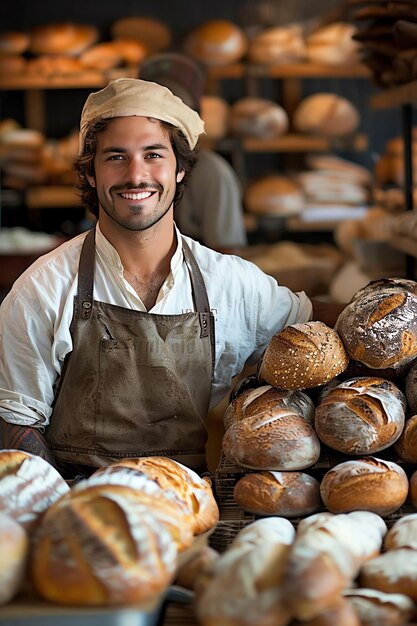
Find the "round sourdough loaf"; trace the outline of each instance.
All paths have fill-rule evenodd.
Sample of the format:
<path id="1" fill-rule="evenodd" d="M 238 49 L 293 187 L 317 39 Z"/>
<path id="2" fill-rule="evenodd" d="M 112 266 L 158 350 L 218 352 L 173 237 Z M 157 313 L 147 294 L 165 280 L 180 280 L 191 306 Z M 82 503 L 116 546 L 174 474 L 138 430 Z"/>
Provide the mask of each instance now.
<path id="1" fill-rule="evenodd" d="M 249 182 L 245 190 L 244 197 L 244 204 L 248 212 L 261 215 L 266 215 L 284 217 L 300 213 L 305 207 L 305 197 L 299 185 L 287 177 L 275 174 L 268 174 Z"/>
<path id="2" fill-rule="evenodd" d="M 295 61 L 299 61 L 305 57 L 305 43 L 301 27 L 298 25 L 291 25 L 287 27 L 276 26 L 267 28 L 256 34 L 249 40 L 248 57 L 251 63 L 262 64 L 270 64 Z"/>
<path id="3" fill-rule="evenodd" d="M 248 42 L 246 34 L 239 26 L 228 20 L 214 19 L 203 23 L 189 33 L 185 40 L 185 52 L 204 64 L 208 66 L 219 66 L 236 62 L 243 57 L 247 50 Z"/>
<path id="4" fill-rule="evenodd" d="M 66 498 L 49 509 L 43 518 L 35 537 L 31 561 L 31 578 L 35 589 L 43 599 L 63 605 L 114 605 L 153 600 L 173 581 L 177 565 L 177 548 L 171 534 L 152 512 L 149 506 L 121 493 L 121 487 L 113 486 L 113 493 L 91 493 L 89 497 Z"/>
<path id="5" fill-rule="evenodd" d="M 290 518 L 307 515 L 317 511 L 323 506 L 320 495 L 320 484 L 315 478 L 307 474 L 295 471 L 289 472 L 264 472 L 256 472 L 248 474 L 239 479 L 234 488 L 234 501 L 244 510 L 262 516 L 281 516 Z"/>
<path id="6" fill-rule="evenodd" d="M 318 459 L 320 455 L 320 445 L 319 440 L 312 426 L 298 413 L 288 408 L 276 408 L 272 414 L 262 414 L 247 418 L 232 424 L 224 434 L 222 445 L 224 453 L 229 460 L 241 466 L 261 470 L 299 470 L 313 465 Z"/>
<path id="7" fill-rule="evenodd" d="M 403 626 L 408 623 L 414 612 L 414 604 L 412 600 L 403 594 L 397 594 L 385 593 L 376 589 L 350 588 L 343 592 L 343 595 L 355 611 L 359 618 L 361 626 Z"/>
<path id="8" fill-rule="evenodd" d="M 347 99 L 341 96 L 331 93 L 316 93 L 303 99 L 294 111 L 293 122 L 295 129 L 301 132 L 309 134 L 319 134 L 328 137 L 338 137 L 348 135 L 356 131 L 360 122 L 360 115 L 356 107 Z"/>
<path id="9" fill-rule="evenodd" d="M 29 540 L 26 532 L 23 527 L 11 517 L 0 511 L 0 544 L 1 556 L 0 579 L 0 605 L 6 604 L 20 591 L 25 577 L 27 561 L 29 554 Z"/>
<path id="10" fill-rule="evenodd" d="M 360 573 L 359 580 L 360 585 L 364 587 L 373 588 L 386 593 L 400 594 L 404 594 L 414 601 L 417 601 L 417 551 L 406 548 L 399 548 L 384 553 L 366 562 L 363 566 Z"/>
<path id="11" fill-rule="evenodd" d="M 288 408 L 300 414 L 309 424 L 313 425 L 315 408 L 312 399 L 302 391 L 277 389 L 269 385 L 263 385 L 259 387 L 242 391 L 227 407 L 223 417 L 223 422 L 226 430 L 232 425 L 249 417 L 262 416 L 266 417 L 273 415 L 275 410 L 279 408 Z"/>
<path id="12" fill-rule="evenodd" d="M 361 510 L 373 512 L 379 515 L 384 516 L 391 514 L 402 506 L 407 498 L 409 485 L 406 473 L 398 464 L 373 457 L 367 457 L 362 459 L 346 461 L 335 466 L 325 474 L 321 482 L 320 490 L 323 502 L 329 511 L 336 513 Z"/>
<path id="13" fill-rule="evenodd" d="M 395 444 L 395 449 L 401 458 L 410 463 L 417 464 L 417 415 L 414 415 L 407 419 L 402 432 Z"/>
<path id="14" fill-rule="evenodd" d="M 121 459 L 108 467 L 116 466 L 129 467 L 140 471 L 153 480 L 164 490 L 168 490 L 182 507 L 192 516 L 191 526 L 194 534 L 199 534 L 213 528 L 219 520 L 219 509 L 213 494 L 210 478 L 206 477 L 201 477 L 191 469 L 168 457 L 151 456 Z"/>
<path id="15" fill-rule="evenodd" d="M 34 55 L 44 55 L 63 54 L 71 56 L 75 56 L 94 44 L 99 38 L 98 30 L 95 26 L 68 22 L 54 23 L 36 26 L 31 29 L 30 34 L 29 52 Z"/>
<path id="16" fill-rule="evenodd" d="M 404 516 L 395 521 L 386 534 L 384 540 L 384 545 L 385 551 L 394 550 L 400 548 L 404 548 L 417 549 L 417 513 L 413 513 Z"/>
<path id="17" fill-rule="evenodd" d="M 316 408 L 315 415 L 315 429 L 320 439 L 331 448 L 347 454 L 360 455 L 373 454 L 388 447 L 399 439 L 404 427 L 406 402 L 404 395 L 393 382 L 381 378 L 357 377 L 343 382 L 331 389 Z"/>
<path id="18" fill-rule="evenodd" d="M 406 289 L 402 285 L 390 284 L 386 287 L 382 284 L 380 286 L 374 285 L 364 289 L 355 296 L 339 315 L 335 328 L 341 337 L 350 358 L 374 369 L 398 368 L 412 362 L 417 356 L 417 295 Z"/>
<path id="19" fill-rule="evenodd" d="M 246 97 L 240 99 L 233 104 L 230 111 L 230 130 L 232 134 L 242 137 L 248 137 L 265 138 L 278 137 L 287 132 L 289 125 L 289 120 L 286 111 L 279 105 L 273 101 L 267 99 L 256 97 Z"/>
<path id="20" fill-rule="evenodd" d="M 318 321 L 289 325 L 273 336 L 262 357 L 259 370 L 259 377 L 275 387 L 283 389 L 301 389 L 317 387 L 326 384 L 345 370 L 348 364 L 348 357 L 342 342 L 337 332 L 323 323 Z"/>
<path id="21" fill-rule="evenodd" d="M 10 449 L 0 450 L 0 510 L 19 522 L 27 531 L 31 531 L 40 521 L 46 510 L 63 495 L 69 491 L 69 486 L 53 466 L 39 456 L 18 450 Z"/>

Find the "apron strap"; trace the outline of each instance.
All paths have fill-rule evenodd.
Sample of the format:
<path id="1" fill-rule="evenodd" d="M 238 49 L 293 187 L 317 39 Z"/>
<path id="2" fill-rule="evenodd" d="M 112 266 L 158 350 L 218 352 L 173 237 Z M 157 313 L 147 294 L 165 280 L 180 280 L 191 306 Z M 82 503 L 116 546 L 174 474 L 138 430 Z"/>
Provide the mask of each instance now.
<path id="1" fill-rule="evenodd" d="M 87 319 L 91 316 L 93 300 L 94 279 L 95 259 L 95 227 L 88 232 L 83 244 L 80 257 L 78 275 L 78 283 L 77 292 L 78 300 L 81 304 L 81 311 L 77 314 L 83 319 Z"/>

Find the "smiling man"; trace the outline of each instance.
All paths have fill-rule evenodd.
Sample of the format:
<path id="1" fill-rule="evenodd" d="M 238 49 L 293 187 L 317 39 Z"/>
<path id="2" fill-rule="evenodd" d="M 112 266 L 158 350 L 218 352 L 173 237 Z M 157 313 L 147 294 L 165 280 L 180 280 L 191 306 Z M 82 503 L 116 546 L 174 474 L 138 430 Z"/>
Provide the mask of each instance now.
<path id="1" fill-rule="evenodd" d="M 75 163 L 83 204 L 99 218 L 95 228 L 78 236 L 36 261 L 16 282 L 0 308 L 0 437 L 3 448 L 18 448 L 38 454 L 55 464 L 66 478 L 81 472 L 86 474 L 117 459 L 145 455 L 167 455 L 199 471 L 204 469 L 207 436 L 206 413 L 228 393 L 233 377 L 260 358 L 272 335 L 288 324 L 307 321 L 312 315 L 312 304 L 304 293 L 295 294 L 238 256 L 220 254 L 181 234 L 174 223 L 174 209 L 196 162 L 195 146 L 204 127 L 199 115 L 166 88 L 155 83 L 133 79 L 118 79 L 88 97 L 81 116 L 79 157 Z"/>

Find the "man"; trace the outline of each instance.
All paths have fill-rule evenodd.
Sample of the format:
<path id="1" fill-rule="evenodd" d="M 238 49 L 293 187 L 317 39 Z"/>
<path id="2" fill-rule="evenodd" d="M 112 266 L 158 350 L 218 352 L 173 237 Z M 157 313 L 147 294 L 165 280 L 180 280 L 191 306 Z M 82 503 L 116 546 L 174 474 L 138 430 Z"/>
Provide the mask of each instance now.
<path id="1" fill-rule="evenodd" d="M 174 223 L 174 209 L 195 163 L 194 149 L 204 126 L 199 115 L 163 86 L 147 81 L 121 78 L 88 97 L 81 116 L 79 159 L 76 164 L 83 201 L 98 218 L 96 228 L 71 240 L 35 262 L 16 282 L 0 308 L 0 430 L 3 448 L 19 448 L 39 455 L 57 465 L 64 476 L 89 472 L 118 458 L 142 455 L 168 455 L 198 470 L 205 465 L 206 423 L 207 412 L 228 392 L 232 378 L 260 357 L 272 335 L 286 325 L 311 319 L 312 306 L 305 294 L 295 294 L 237 256 L 219 254 L 180 234 Z"/>
<path id="2" fill-rule="evenodd" d="M 182 233 L 218 251 L 239 253 L 239 249 L 247 245 L 247 236 L 243 216 L 243 193 L 241 183 L 236 172 L 224 157 L 208 148 L 200 147 L 198 151 L 198 160 L 191 177 L 188 181 L 180 202 L 175 208 L 175 221 Z M 140 78 L 158 83 L 167 87 L 185 103 L 201 115 L 201 103 L 206 85 L 206 76 L 203 67 L 187 55 L 175 52 L 166 52 L 149 57 L 142 62 L 140 69 Z"/>

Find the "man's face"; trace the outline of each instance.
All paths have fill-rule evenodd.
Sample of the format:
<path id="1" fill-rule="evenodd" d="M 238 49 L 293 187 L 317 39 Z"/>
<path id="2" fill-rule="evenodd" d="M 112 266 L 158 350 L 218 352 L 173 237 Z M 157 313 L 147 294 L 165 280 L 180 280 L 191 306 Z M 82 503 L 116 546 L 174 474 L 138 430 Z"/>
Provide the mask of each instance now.
<path id="1" fill-rule="evenodd" d="M 184 172 L 176 173 L 176 160 L 168 134 L 158 121 L 144 117 L 131 116 L 115 118 L 98 136 L 96 155 L 94 161 L 95 177 L 89 177 L 89 183 L 96 187 L 100 208 L 100 218 L 110 223 L 131 231 L 143 231 L 151 227 L 162 219 L 171 208 L 177 183 L 183 179 Z"/>

